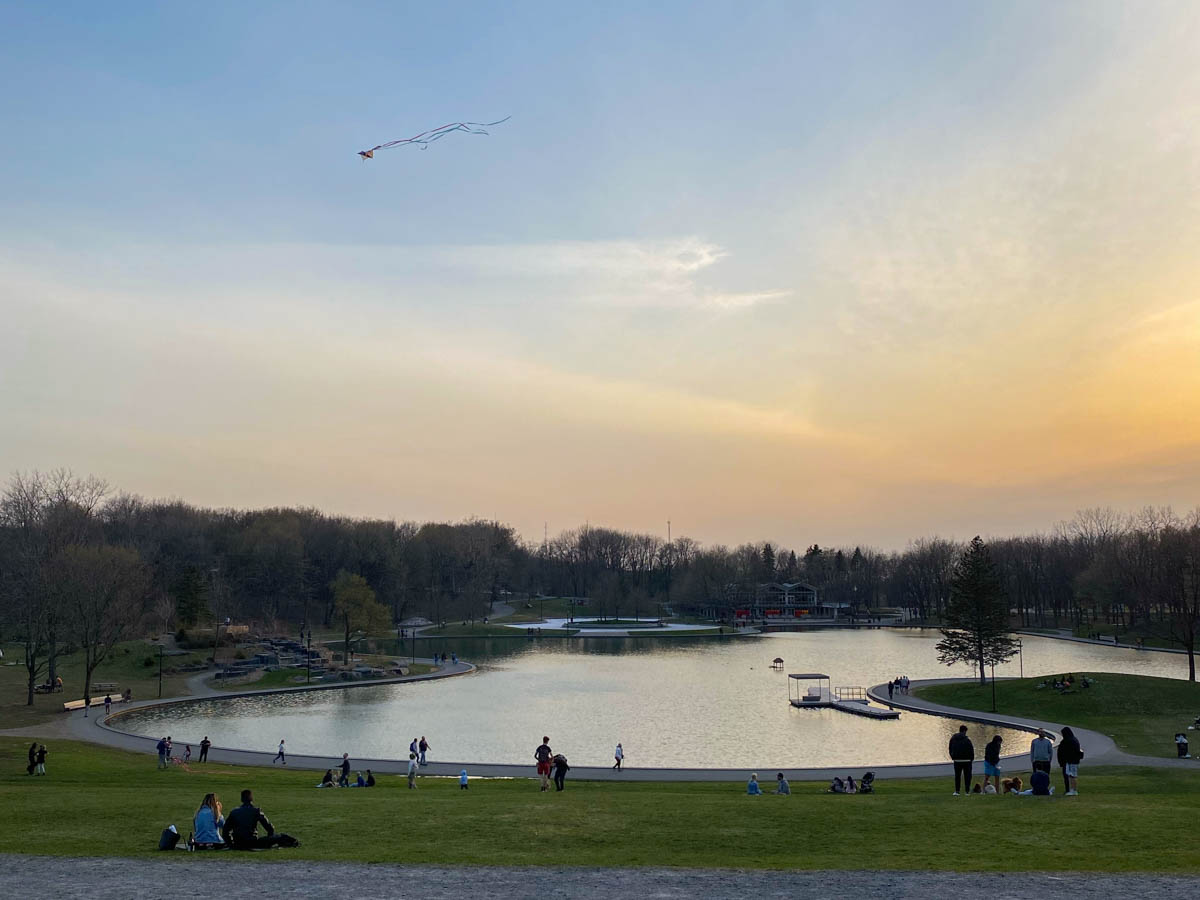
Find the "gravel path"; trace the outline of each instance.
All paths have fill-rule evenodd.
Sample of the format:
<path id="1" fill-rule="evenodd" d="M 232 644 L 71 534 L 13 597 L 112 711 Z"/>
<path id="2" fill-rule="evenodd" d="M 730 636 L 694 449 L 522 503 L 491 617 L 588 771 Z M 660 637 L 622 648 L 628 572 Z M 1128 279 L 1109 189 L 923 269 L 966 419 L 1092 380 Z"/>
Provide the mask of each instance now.
<path id="1" fill-rule="evenodd" d="M 791 898 L 797 900 L 843 896 L 862 898 L 918 898 L 924 900 L 932 896 L 985 896 L 991 899 L 1079 900 L 1120 897 L 1126 900 L 1191 900 L 1200 894 L 1200 877 L 1170 877 L 1154 875 L 998 874 L 845 871 L 781 872 L 722 870 L 668 869 L 446 867 L 320 863 L 258 864 L 224 855 L 198 858 L 177 854 L 163 860 L 135 860 L 0 856 L 0 896 L 121 900 L 137 896 L 196 896 L 235 897 L 268 896 L 275 900 L 357 897 L 361 900 L 383 900 L 403 896 L 435 900 L 466 898 L 526 898 L 603 897 L 607 900 L 665 898 Z"/>

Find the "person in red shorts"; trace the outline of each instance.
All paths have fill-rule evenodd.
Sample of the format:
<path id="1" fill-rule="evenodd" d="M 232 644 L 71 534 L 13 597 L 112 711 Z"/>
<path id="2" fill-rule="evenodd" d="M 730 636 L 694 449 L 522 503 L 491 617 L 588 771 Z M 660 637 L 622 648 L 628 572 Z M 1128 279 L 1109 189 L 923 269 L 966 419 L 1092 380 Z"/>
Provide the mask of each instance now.
<path id="1" fill-rule="evenodd" d="M 535 750 L 534 755 L 537 765 L 537 772 L 541 777 L 541 791 L 545 792 L 549 789 L 551 768 L 552 768 L 551 760 L 553 756 L 553 752 L 549 745 L 549 737 L 544 735 L 542 744 Z"/>

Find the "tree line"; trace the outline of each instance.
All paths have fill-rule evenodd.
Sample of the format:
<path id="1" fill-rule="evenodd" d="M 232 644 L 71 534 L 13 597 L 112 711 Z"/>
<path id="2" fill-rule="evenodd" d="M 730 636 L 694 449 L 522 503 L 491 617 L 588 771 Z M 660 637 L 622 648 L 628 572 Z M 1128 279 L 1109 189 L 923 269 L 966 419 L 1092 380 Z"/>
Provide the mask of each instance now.
<path id="1" fill-rule="evenodd" d="M 245 510 L 199 508 L 179 500 L 149 500 L 113 490 L 101 480 L 62 471 L 14 474 L 0 497 L 0 625 L 5 639 L 23 641 L 30 689 L 41 674 L 52 674 L 62 646 L 89 648 L 88 662 L 98 665 L 111 645 L 133 634 L 210 627 L 227 617 L 263 628 L 295 632 L 303 626 L 375 631 L 416 616 L 441 621 L 484 617 L 501 601 L 539 596 L 584 597 L 602 615 L 712 614 L 729 618 L 742 597 L 760 583 L 803 581 L 859 614 L 883 608 L 899 610 L 915 622 L 939 624 L 946 616 L 956 564 L 967 545 L 941 537 L 918 538 L 902 551 L 811 545 L 795 551 L 766 541 L 733 547 L 585 525 L 536 542 L 524 541 L 505 523 L 478 519 L 455 523 L 421 523 L 333 516 L 306 507 Z M 1027 628 L 1104 623 L 1154 634 L 1187 650 L 1192 663 L 1200 617 L 1200 509 L 1182 518 L 1165 509 L 1148 509 L 1134 516 L 1093 508 L 1047 533 L 987 541 L 1013 622 Z"/>

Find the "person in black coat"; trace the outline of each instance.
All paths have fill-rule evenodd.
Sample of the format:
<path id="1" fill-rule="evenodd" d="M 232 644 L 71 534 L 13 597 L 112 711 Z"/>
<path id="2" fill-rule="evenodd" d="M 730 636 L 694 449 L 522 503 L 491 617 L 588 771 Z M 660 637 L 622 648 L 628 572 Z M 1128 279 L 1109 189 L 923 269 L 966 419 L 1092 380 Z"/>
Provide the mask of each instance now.
<path id="1" fill-rule="evenodd" d="M 1057 759 L 1063 773 L 1063 778 L 1067 796 L 1077 796 L 1077 785 L 1078 765 L 1083 757 L 1083 752 L 1080 744 L 1070 727 L 1063 727 L 1062 732 L 1062 740 L 1057 747 Z"/>
<path id="2" fill-rule="evenodd" d="M 954 766 L 955 785 L 954 796 L 959 796 L 961 783 L 961 793 L 969 793 L 971 788 L 972 774 L 972 766 L 975 755 L 973 744 L 967 735 L 967 725 L 961 725 L 957 733 L 951 737 L 948 747 L 949 754 Z"/>
<path id="3" fill-rule="evenodd" d="M 553 778 L 556 787 L 556 791 L 563 791 L 566 774 L 569 770 L 569 766 L 566 757 L 561 754 L 557 754 L 552 758 L 553 768 Z"/>

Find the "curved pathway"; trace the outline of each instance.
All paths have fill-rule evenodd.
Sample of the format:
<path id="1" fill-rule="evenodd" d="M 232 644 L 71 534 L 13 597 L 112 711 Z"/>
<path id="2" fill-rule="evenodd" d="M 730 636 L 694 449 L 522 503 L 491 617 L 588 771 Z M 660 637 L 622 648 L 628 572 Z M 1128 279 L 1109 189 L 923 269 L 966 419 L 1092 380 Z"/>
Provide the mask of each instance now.
<path id="1" fill-rule="evenodd" d="M 913 694 L 896 695 L 889 699 L 887 695 L 887 683 L 868 688 L 867 695 L 877 703 L 898 709 L 1031 731 L 1041 728 L 1058 738 L 1065 723 L 1056 723 L 1028 718 L 957 708 L 931 702 Z M 1151 757 L 1129 754 L 1119 749 L 1110 737 L 1098 732 L 1072 725 L 1072 729 L 1085 750 L 1087 765 L 1132 765 L 1171 768 L 1196 768 L 1196 760 L 1167 757 Z M 975 682 L 971 677 L 912 681 L 910 687 L 914 689 L 933 685 Z M 1012 760 L 1015 756 L 1004 757 Z"/>

